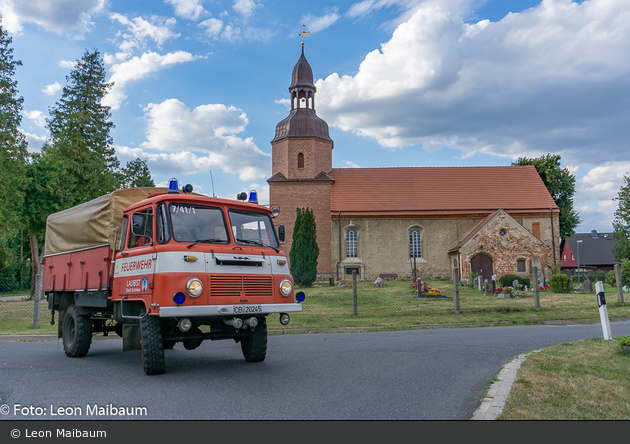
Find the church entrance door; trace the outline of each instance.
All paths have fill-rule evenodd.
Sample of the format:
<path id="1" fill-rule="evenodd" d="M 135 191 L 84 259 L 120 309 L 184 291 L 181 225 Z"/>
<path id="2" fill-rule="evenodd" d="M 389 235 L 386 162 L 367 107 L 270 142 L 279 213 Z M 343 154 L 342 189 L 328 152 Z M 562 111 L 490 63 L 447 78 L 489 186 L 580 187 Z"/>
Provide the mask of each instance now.
<path id="1" fill-rule="evenodd" d="M 493 262 L 492 258 L 488 255 L 484 253 L 477 253 L 471 260 L 471 271 L 481 276 L 483 281 L 487 279 L 490 283 L 493 273 Z"/>

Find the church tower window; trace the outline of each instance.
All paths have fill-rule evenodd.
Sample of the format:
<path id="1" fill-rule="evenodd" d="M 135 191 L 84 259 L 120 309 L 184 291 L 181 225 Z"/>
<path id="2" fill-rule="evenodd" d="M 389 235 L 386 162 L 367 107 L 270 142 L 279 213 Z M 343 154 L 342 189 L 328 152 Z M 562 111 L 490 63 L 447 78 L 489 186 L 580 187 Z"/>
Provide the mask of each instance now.
<path id="1" fill-rule="evenodd" d="M 297 167 L 300 168 L 304 168 L 304 154 L 302 153 L 298 153 L 297 160 Z"/>

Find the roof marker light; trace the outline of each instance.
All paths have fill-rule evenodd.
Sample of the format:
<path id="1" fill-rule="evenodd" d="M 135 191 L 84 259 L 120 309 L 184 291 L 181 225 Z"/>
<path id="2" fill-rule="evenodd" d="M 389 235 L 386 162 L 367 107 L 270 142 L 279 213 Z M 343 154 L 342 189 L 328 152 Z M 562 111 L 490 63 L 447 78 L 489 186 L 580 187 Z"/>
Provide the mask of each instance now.
<path id="1" fill-rule="evenodd" d="M 168 187 L 168 193 L 173 194 L 179 194 L 179 182 L 177 179 L 173 178 L 169 180 Z"/>
<path id="2" fill-rule="evenodd" d="M 248 202 L 251 203 L 258 204 L 257 192 L 255 190 L 251 190 L 249 194 L 249 198 Z"/>

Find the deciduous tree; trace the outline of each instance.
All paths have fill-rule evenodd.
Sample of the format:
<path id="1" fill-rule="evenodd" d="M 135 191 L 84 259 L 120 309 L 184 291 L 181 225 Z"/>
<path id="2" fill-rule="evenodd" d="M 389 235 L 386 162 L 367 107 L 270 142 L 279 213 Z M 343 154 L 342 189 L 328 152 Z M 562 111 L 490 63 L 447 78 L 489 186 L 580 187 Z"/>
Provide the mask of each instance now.
<path id="1" fill-rule="evenodd" d="M 539 158 L 520 158 L 511 165 L 533 165 L 536 169 L 547 189 L 554 200 L 560 211 L 559 221 L 560 229 L 560 237 L 566 239 L 575 233 L 575 229 L 581 221 L 578 213 L 574 210 L 573 203 L 573 197 L 575 193 L 575 176 L 571 174 L 567 168 L 562 168 L 560 162 L 562 158 L 558 155 L 548 154 Z"/>
<path id="2" fill-rule="evenodd" d="M 613 227 L 616 244 L 613 248 L 612 251 L 618 261 L 625 259 L 630 259 L 630 177 L 627 173 L 624 177 L 625 184 L 621 186 L 618 195 L 614 200 L 618 201 L 618 208 L 614 214 Z"/>

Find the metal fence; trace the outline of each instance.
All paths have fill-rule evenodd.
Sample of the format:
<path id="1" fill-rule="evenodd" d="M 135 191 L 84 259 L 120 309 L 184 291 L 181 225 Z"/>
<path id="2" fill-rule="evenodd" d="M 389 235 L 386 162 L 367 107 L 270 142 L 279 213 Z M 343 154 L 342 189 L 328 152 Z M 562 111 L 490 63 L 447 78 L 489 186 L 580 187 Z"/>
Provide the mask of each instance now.
<path id="1" fill-rule="evenodd" d="M 580 288 L 565 294 L 553 292 L 547 287 L 522 288 L 501 288 L 486 283 L 473 285 L 458 277 L 458 269 L 453 269 L 453 280 L 415 281 L 390 275 L 359 276 L 352 274 L 347 280 L 314 282 L 312 286 L 295 288 L 304 291 L 307 297 L 303 305 L 303 312 L 292 315 L 292 326 L 303 327 L 325 325 L 351 326 L 354 319 L 362 319 L 374 325 L 381 325 L 425 323 L 444 323 L 444 315 L 461 315 L 456 322 L 465 322 L 475 315 L 498 321 L 510 314 L 512 320 L 515 314 L 522 313 L 544 311 L 548 318 L 563 319 L 586 317 L 591 313 L 597 318 L 598 299 L 594 288 Z M 36 297 L 30 298 L 30 278 L 18 282 L 13 278 L 0 278 L 0 333 L 7 333 L 51 324 L 52 316 L 42 295 L 42 283 L 40 277 L 36 277 Z M 611 316 L 630 316 L 630 307 L 626 306 L 623 293 L 620 286 L 612 290 L 608 287 L 609 312 Z"/>
<path id="2" fill-rule="evenodd" d="M 312 286 L 301 288 L 307 295 L 302 315 L 323 321 L 326 317 L 343 316 L 358 318 L 375 318 L 393 316 L 412 319 L 416 322 L 423 317 L 434 321 L 439 315 L 493 313 L 497 314 L 496 320 L 500 320 L 500 314 L 543 310 L 552 317 L 562 318 L 563 313 L 570 318 L 581 317 L 575 313 L 581 310 L 587 314 L 592 310 L 597 318 L 597 298 L 594 281 L 591 288 L 584 284 L 567 293 L 554 293 L 549 286 L 528 286 L 500 287 L 495 283 L 478 281 L 473 283 L 459 277 L 458 269 L 453 269 L 453 280 L 439 280 L 425 281 L 420 278 L 416 281 L 394 275 L 362 275 L 360 281 L 356 272 L 343 281 L 315 282 Z M 630 307 L 626 308 L 620 286 L 617 291 L 608 294 L 607 298 L 614 307 L 620 307 L 619 316 L 630 316 Z M 538 276 L 534 276 L 533 282 L 538 282 Z M 552 312 L 558 312 L 555 317 Z"/>
<path id="3" fill-rule="evenodd" d="M 48 309 L 47 301 L 42 296 L 42 276 L 38 275 L 35 279 L 35 297 L 30 297 L 32 278 L 28 277 L 0 276 L 0 334 L 7 334 L 28 329 L 39 329 L 41 323 L 50 323 L 52 317 Z"/>

